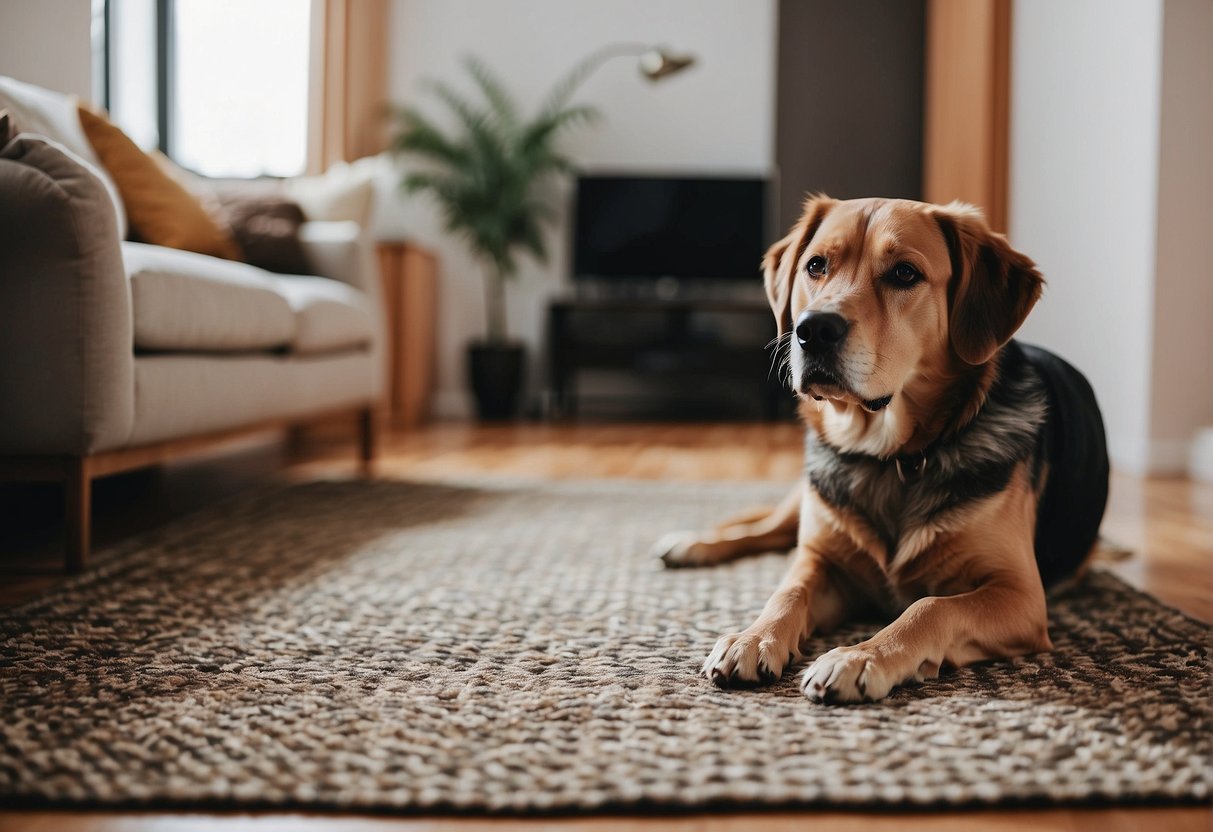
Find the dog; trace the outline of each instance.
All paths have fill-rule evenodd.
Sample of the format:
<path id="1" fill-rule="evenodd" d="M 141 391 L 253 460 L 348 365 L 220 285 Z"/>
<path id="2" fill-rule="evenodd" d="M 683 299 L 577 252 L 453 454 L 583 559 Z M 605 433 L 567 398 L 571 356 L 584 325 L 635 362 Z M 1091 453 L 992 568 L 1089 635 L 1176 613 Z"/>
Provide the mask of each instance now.
<path id="1" fill-rule="evenodd" d="M 838 200 L 813 195 L 790 233 L 771 247 L 762 262 L 766 289 L 778 326 L 778 345 L 806 427 L 804 478 L 778 506 L 739 517 L 710 532 L 679 532 L 660 539 L 655 550 L 669 567 L 716 565 L 749 554 L 795 548 L 787 574 L 750 627 L 721 637 L 703 664 L 703 674 L 720 687 L 772 682 L 800 659 L 812 633 L 877 614 L 892 622 L 862 643 L 830 649 L 803 669 L 799 686 L 816 703 L 879 701 L 900 685 L 937 677 L 941 669 L 1050 650 L 1045 592 L 1080 576 L 1094 550 L 1107 498 L 1109 468 L 1103 422 L 1091 387 L 1080 373 L 1054 354 L 1011 340 L 1041 295 L 1044 282 L 1034 263 L 991 229 L 978 209 L 958 201 L 945 206 L 893 199 Z"/>

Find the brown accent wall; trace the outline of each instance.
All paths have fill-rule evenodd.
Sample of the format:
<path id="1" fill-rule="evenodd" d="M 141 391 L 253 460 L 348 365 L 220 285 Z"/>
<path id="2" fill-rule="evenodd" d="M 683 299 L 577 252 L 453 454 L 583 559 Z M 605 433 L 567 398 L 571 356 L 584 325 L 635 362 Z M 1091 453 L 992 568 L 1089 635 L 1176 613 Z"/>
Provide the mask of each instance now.
<path id="1" fill-rule="evenodd" d="M 780 203 L 776 230 L 781 232 L 796 221 L 805 192 L 821 191 L 838 198 L 877 196 L 922 199 L 925 0 L 779 0 L 776 135 L 776 161 L 780 177 Z"/>

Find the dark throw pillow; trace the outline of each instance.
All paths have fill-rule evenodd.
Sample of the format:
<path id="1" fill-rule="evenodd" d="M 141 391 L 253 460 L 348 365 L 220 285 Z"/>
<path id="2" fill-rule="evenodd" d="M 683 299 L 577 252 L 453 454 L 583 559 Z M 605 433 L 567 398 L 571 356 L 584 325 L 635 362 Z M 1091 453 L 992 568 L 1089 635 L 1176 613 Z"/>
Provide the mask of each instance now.
<path id="1" fill-rule="evenodd" d="M 0 149 L 9 143 L 8 142 L 16 137 L 19 131 L 11 115 L 7 109 L 0 109 Z"/>
<path id="2" fill-rule="evenodd" d="M 298 203 L 282 195 L 267 192 L 263 189 L 234 186 L 216 186 L 214 191 L 218 204 L 217 215 L 230 229 L 243 252 L 245 262 L 268 271 L 287 274 L 305 275 L 311 273 L 311 269 L 301 242 L 299 231 L 305 217 Z"/>

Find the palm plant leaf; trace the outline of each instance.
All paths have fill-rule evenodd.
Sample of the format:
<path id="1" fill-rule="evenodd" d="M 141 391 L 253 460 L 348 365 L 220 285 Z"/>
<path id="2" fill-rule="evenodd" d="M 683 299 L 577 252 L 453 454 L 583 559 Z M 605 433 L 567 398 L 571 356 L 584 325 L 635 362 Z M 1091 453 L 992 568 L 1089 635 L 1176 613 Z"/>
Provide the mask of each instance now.
<path id="1" fill-rule="evenodd" d="M 563 130 L 582 124 L 590 123 L 599 117 L 599 113 L 595 108 L 583 105 L 579 105 L 553 111 L 545 111 L 531 121 L 524 127 L 520 140 L 520 145 L 524 153 L 554 152 L 551 145 L 552 137 Z"/>
<path id="2" fill-rule="evenodd" d="M 574 105 L 558 109 L 543 111 L 527 125 L 526 135 L 533 141 L 539 141 L 555 132 L 568 127 L 574 126 L 578 123 L 587 123 L 596 120 L 600 114 L 596 108 L 586 105 Z"/>
<path id="3" fill-rule="evenodd" d="M 496 117 L 505 129 L 512 132 L 518 125 L 518 110 L 513 98 L 484 63 L 474 56 L 469 56 L 464 61 L 465 67 L 477 84 Z"/>
<path id="4" fill-rule="evenodd" d="M 576 65 L 552 87 L 540 108 L 540 112 L 545 114 L 557 112 L 566 108 L 575 92 L 600 65 L 602 61 L 602 55 L 599 51 L 585 58 Z"/>
<path id="5" fill-rule="evenodd" d="M 519 253 L 525 252 L 543 262 L 548 255 L 543 229 L 558 216 L 544 183 L 573 169 L 571 161 L 556 149 L 556 140 L 566 129 L 592 121 L 598 114 L 592 107 L 568 104 L 572 94 L 597 63 L 581 63 L 553 89 L 538 112 L 526 121 L 521 118 L 514 99 L 486 65 L 474 58 L 466 58 L 463 65 L 475 83 L 476 100 L 441 82 L 427 81 L 426 88 L 455 116 L 455 131 L 444 131 L 431 119 L 411 107 L 397 111 L 401 127 L 392 144 L 397 152 L 413 155 L 428 165 L 403 177 L 402 186 L 408 192 L 427 192 L 436 201 L 447 229 L 467 241 L 472 251 L 494 268 L 488 286 L 499 286 L 500 278 L 517 273 Z M 504 338 L 504 318 L 501 299 L 490 304 L 490 338 Z"/>
<path id="6" fill-rule="evenodd" d="M 491 185 L 493 176 L 504 167 L 508 151 L 505 138 L 498 129 L 490 114 L 470 103 L 446 84 L 435 82 L 430 84 L 435 94 L 456 114 L 466 131 L 471 150 L 480 157 L 477 161 L 466 166 L 468 170 L 488 177 L 486 184 Z"/>
<path id="7" fill-rule="evenodd" d="M 409 152 L 424 156 L 434 161 L 443 162 L 454 165 L 463 165 L 469 160 L 466 148 L 460 146 L 456 140 L 449 137 L 421 113 L 411 108 L 405 108 L 398 113 L 398 117 L 406 127 L 395 138 L 393 142 L 394 149 L 399 152 Z"/>

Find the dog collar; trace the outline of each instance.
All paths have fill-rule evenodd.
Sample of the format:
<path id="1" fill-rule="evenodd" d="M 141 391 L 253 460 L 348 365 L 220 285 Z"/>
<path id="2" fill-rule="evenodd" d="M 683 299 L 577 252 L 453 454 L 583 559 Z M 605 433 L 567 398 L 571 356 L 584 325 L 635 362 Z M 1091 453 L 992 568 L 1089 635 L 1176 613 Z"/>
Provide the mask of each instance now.
<path id="1" fill-rule="evenodd" d="M 917 477 L 921 475 L 927 466 L 928 459 L 925 450 L 913 454 L 894 457 L 894 462 L 899 480 L 903 483 L 907 482 L 907 477 Z"/>

